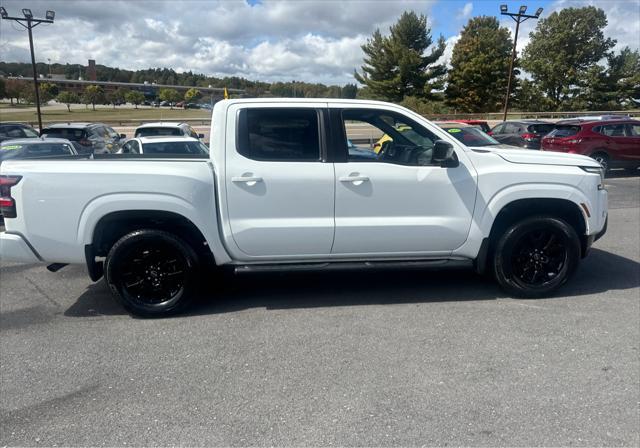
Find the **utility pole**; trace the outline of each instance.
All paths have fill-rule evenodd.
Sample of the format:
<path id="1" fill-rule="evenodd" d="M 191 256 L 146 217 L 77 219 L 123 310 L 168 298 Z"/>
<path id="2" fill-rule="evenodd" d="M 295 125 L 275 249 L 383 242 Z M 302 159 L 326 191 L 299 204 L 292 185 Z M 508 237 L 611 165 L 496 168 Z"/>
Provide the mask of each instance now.
<path id="1" fill-rule="evenodd" d="M 32 30 L 33 28 L 42 23 L 54 23 L 55 12 L 50 10 L 46 11 L 46 19 L 35 19 L 30 9 L 25 8 L 21 10 L 25 18 L 14 17 L 10 17 L 4 7 L 0 7 L 0 15 L 2 19 L 15 21 L 26 29 L 28 30 L 32 68 L 34 84 L 37 113 L 40 133 L 43 130 L 40 106 L 40 99 L 34 50 Z"/>
<path id="2" fill-rule="evenodd" d="M 513 74 L 513 68 L 516 56 L 516 49 L 520 23 L 524 22 L 528 19 L 538 19 L 544 8 L 538 8 L 535 15 L 526 15 L 527 6 L 525 5 L 520 6 L 518 13 L 512 13 L 508 12 L 508 6 L 504 4 L 500 6 L 501 15 L 506 15 L 511 17 L 516 23 L 516 28 L 512 53 L 509 68 L 507 90 L 505 99 L 503 121 L 506 121 L 507 117 Z"/>

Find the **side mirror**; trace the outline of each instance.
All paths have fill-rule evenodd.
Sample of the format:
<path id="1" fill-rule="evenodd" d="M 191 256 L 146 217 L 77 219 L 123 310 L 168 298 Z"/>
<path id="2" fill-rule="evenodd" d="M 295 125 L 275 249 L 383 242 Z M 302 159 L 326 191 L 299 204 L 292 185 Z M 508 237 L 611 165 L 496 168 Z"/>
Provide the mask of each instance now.
<path id="1" fill-rule="evenodd" d="M 198 138 L 202 139 L 203 138 L 206 136 L 202 133 L 199 133 L 198 136 Z"/>
<path id="2" fill-rule="evenodd" d="M 119 135 L 121 139 L 122 139 L 126 138 L 126 134 L 121 134 Z"/>
<path id="3" fill-rule="evenodd" d="M 432 158 L 431 160 L 432 164 L 441 166 L 442 167 L 456 167 L 460 164 L 455 154 L 452 144 L 443 140 L 437 140 L 434 145 L 432 152 Z"/>

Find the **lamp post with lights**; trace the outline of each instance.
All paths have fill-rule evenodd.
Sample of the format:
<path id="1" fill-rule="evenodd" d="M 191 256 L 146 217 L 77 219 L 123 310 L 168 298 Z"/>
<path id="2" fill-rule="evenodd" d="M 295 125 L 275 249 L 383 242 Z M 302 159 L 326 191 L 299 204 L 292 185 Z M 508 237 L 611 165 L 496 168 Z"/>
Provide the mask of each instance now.
<path id="1" fill-rule="evenodd" d="M 40 100 L 36 66 L 35 60 L 32 30 L 33 28 L 42 23 L 54 23 L 55 12 L 50 10 L 46 11 L 45 19 L 40 19 L 34 18 L 30 9 L 24 8 L 21 10 L 25 18 L 13 17 L 9 16 L 5 8 L 0 6 L 0 15 L 2 19 L 15 21 L 28 30 L 32 67 L 34 83 L 35 95 L 39 128 L 40 132 L 42 132 L 42 122 L 40 106 Z"/>
<path id="2" fill-rule="evenodd" d="M 503 121 L 506 121 L 507 115 L 513 75 L 513 67 L 516 55 L 516 49 L 520 23 L 521 23 L 529 19 L 538 19 L 543 10 L 541 7 L 537 9 L 535 15 L 526 15 L 527 6 L 525 5 L 520 6 L 518 13 L 512 13 L 508 12 L 508 6 L 505 4 L 501 4 L 500 9 L 501 15 L 506 15 L 511 17 L 516 23 L 516 28 L 512 53 L 508 75 L 507 93 L 506 93 L 504 109 Z"/>

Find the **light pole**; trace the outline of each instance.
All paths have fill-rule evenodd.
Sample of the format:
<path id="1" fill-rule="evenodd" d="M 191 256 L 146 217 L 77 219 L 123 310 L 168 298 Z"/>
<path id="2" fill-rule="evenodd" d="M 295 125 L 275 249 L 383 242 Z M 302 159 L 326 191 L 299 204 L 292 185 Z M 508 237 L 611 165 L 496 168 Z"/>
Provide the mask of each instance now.
<path id="1" fill-rule="evenodd" d="M 516 23 L 516 28 L 512 53 L 508 75 L 507 93 L 505 99 L 503 121 L 506 121 L 507 115 L 513 75 L 513 67 L 516 55 L 517 42 L 520 24 L 528 19 L 538 19 L 544 8 L 537 8 L 535 15 L 526 15 L 527 6 L 525 5 L 520 6 L 518 13 L 512 13 L 508 12 L 508 6 L 505 4 L 500 5 L 501 15 L 506 15 L 511 17 Z"/>
<path id="2" fill-rule="evenodd" d="M 13 17 L 9 16 L 5 8 L 0 6 L 0 15 L 2 19 L 11 20 L 15 21 L 28 30 L 29 41 L 33 75 L 37 113 L 40 133 L 42 130 L 42 125 L 39 90 L 38 84 L 33 42 L 32 29 L 41 23 L 54 23 L 55 12 L 50 10 L 46 11 L 45 19 L 35 19 L 30 9 L 25 8 L 21 10 L 25 18 Z"/>

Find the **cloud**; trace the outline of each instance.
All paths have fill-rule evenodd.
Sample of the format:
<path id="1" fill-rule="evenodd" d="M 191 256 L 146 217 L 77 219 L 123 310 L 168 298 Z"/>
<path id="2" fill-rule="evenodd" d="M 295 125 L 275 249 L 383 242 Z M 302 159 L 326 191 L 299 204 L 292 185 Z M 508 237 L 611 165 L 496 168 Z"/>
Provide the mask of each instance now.
<path id="1" fill-rule="evenodd" d="M 468 2 L 459 10 L 457 18 L 460 19 L 465 20 L 472 16 L 471 15 L 473 10 L 473 3 L 469 2 Z"/>

